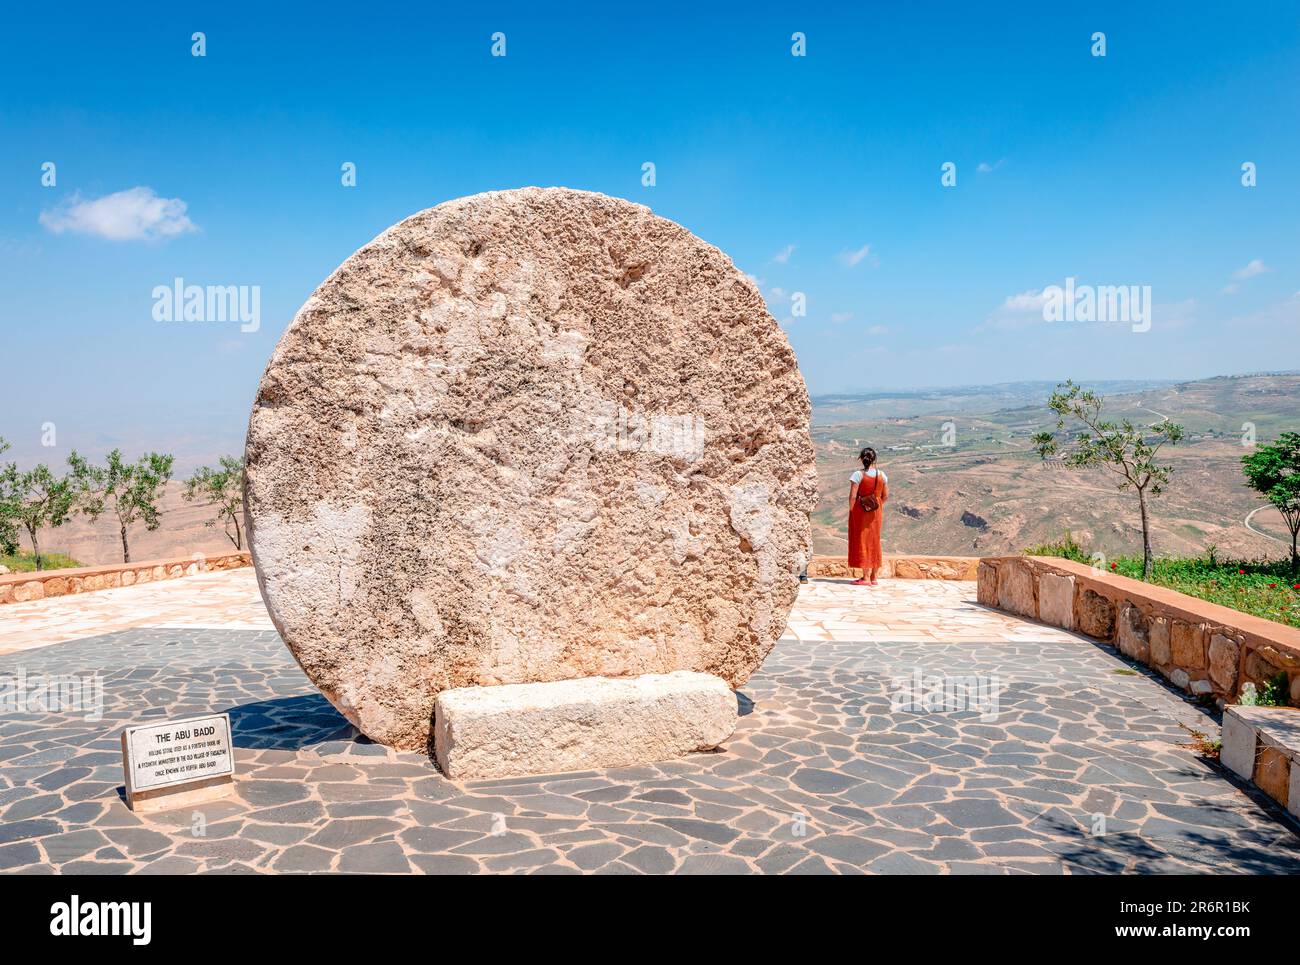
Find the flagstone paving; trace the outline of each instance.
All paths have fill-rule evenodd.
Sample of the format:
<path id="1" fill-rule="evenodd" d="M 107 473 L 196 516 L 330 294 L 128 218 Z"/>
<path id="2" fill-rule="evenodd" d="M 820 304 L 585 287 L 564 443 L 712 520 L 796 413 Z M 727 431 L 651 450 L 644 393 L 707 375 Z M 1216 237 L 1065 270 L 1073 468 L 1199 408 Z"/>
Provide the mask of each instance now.
<path id="1" fill-rule="evenodd" d="M 742 714 L 736 736 L 717 752 L 654 765 L 505 781 L 451 783 L 423 755 L 394 752 L 360 738 L 306 680 L 272 629 L 261 629 L 251 570 L 176 580 L 209 604 L 184 612 L 178 596 L 138 596 L 149 587 L 90 594 L 112 627 L 124 629 L 0 656 L 0 674 L 102 674 L 105 697 L 102 719 L 30 709 L 0 714 L 0 869 L 19 872 L 355 872 L 704 873 L 1300 873 L 1300 838 L 1281 810 L 1190 750 L 1190 728 L 1217 736 L 1215 720 L 1113 651 L 1067 633 L 976 605 L 973 582 L 891 581 L 871 590 L 828 579 L 805 586 L 783 641 L 738 696 Z M 140 818 L 121 802 L 120 730 L 129 723 L 215 711 L 231 712 L 237 760 L 238 796 L 203 807 Z M 985 685 L 986 702 L 964 710 L 895 706 L 906 687 L 935 675 Z M 0 611 L 0 645 L 36 630 Z"/>
<path id="2" fill-rule="evenodd" d="M 273 629 L 257 588 L 255 572 L 250 566 L 240 569 L 201 574 L 157 582 L 0 606 L 0 655 L 139 626 L 168 626 Z"/>

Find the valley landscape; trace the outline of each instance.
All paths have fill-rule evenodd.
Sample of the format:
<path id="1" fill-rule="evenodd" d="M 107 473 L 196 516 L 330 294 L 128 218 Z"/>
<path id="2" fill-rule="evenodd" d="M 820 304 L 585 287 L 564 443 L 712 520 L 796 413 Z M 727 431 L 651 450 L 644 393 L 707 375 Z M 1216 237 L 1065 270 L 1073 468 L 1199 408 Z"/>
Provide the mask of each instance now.
<path id="1" fill-rule="evenodd" d="M 815 552 L 836 555 L 845 553 L 848 480 L 861 445 L 875 446 L 892 485 L 883 537 L 886 552 L 965 555 L 1016 553 L 1071 533 L 1080 544 L 1108 556 L 1141 551 L 1141 540 L 1135 498 L 1116 489 L 1105 470 L 1073 471 L 1044 463 L 1033 449 L 1031 435 L 1056 424 L 1044 403 L 1056 383 L 1029 382 L 1004 385 L 813 398 L 813 425 L 821 499 L 813 517 Z M 1200 555 L 1213 546 L 1221 559 L 1283 558 L 1288 536 L 1279 516 L 1244 485 L 1239 460 L 1244 453 L 1243 426 L 1253 423 L 1257 439 L 1266 441 L 1300 425 L 1300 373 L 1221 377 L 1187 382 L 1088 382 L 1106 397 L 1105 415 L 1149 424 L 1167 416 L 1185 427 L 1188 436 L 1168 453 L 1175 472 L 1167 492 L 1153 501 L 1154 547 L 1159 555 Z M 132 557 L 140 560 L 229 551 L 233 547 L 220 528 L 208 528 L 209 507 L 181 499 L 182 483 L 173 480 L 160 503 L 162 525 L 154 532 L 136 526 L 131 537 Z M 121 562 L 118 535 L 110 521 L 77 517 L 43 536 L 43 546 L 88 564 Z"/>
<path id="2" fill-rule="evenodd" d="M 1075 471 L 1043 462 L 1031 444 L 1034 433 L 1055 427 L 1055 417 L 1045 405 L 1054 383 L 1019 383 L 1011 385 L 864 397 L 823 397 L 814 400 L 814 430 L 821 498 L 814 516 L 815 551 L 839 555 L 845 552 L 848 480 L 861 445 L 876 447 L 892 488 L 882 539 L 888 552 L 969 555 L 1013 554 L 1071 533 L 1080 544 L 1108 556 L 1141 551 L 1141 533 L 1135 496 L 1118 490 L 1106 470 Z M 1246 424 L 1253 424 L 1256 438 L 1264 442 L 1300 425 L 1300 374 L 1289 373 L 1216 378 L 1182 383 L 1088 383 L 1106 397 L 1105 417 L 1152 424 L 1166 416 L 1185 427 L 1186 438 L 1166 453 L 1175 470 L 1169 489 L 1153 501 L 1153 543 L 1157 555 L 1200 555 L 1213 546 L 1220 558 L 1283 558 L 1289 536 L 1278 514 L 1245 485 L 1240 466 Z"/>

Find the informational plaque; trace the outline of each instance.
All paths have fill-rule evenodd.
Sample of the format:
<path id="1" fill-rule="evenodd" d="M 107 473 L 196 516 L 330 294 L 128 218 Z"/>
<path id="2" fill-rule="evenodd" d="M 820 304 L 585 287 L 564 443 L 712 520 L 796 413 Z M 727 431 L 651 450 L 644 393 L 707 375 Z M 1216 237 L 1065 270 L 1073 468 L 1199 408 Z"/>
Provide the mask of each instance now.
<path id="1" fill-rule="evenodd" d="M 128 805 L 134 810 L 158 810 L 194 803 L 201 799 L 223 796 L 233 787 L 234 762 L 229 714 L 219 714 L 127 728 L 122 734 L 123 764 Z"/>

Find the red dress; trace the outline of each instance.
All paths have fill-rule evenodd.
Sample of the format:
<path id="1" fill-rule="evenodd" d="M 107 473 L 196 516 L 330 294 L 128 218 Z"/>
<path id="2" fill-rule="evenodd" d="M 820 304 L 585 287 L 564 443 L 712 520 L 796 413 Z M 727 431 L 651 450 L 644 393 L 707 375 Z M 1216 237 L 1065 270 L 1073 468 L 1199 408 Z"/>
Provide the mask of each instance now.
<path id="1" fill-rule="evenodd" d="M 884 474 L 878 471 L 875 476 L 863 475 L 858 489 L 875 495 L 879 505 L 876 510 L 869 512 L 863 510 L 855 498 L 851 504 L 848 527 L 848 564 L 850 568 L 869 570 L 881 568 L 883 561 L 881 542 L 881 531 L 884 505 L 888 497 L 888 483 Z"/>

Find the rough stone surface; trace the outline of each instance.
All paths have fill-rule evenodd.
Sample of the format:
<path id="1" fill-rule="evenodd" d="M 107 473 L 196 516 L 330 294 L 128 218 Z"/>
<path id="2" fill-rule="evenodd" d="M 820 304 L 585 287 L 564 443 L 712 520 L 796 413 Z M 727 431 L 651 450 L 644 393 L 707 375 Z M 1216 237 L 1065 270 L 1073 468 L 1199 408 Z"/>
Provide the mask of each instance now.
<path id="1" fill-rule="evenodd" d="M 1300 818 L 1300 768 L 1294 758 L 1290 770 L 1287 806 L 1288 812 L 1295 817 Z"/>
<path id="2" fill-rule="evenodd" d="M 1150 650 L 1148 621 L 1139 608 L 1126 602 L 1121 612 L 1118 635 L 1118 648 L 1127 656 L 1145 664 L 1150 661 Z"/>
<path id="3" fill-rule="evenodd" d="M 1074 608 L 1075 580 L 1073 576 L 1044 572 L 1039 575 L 1038 599 L 1039 617 L 1043 622 L 1069 630 L 1074 629 Z"/>
<path id="4" fill-rule="evenodd" d="M 113 564 L 8 575 L 0 572 L 0 604 L 31 602 L 110 588 L 126 587 L 170 576 L 192 575 L 202 572 L 230 569 L 250 565 L 248 553 L 235 552 L 203 557 L 202 561 L 187 561 L 182 569 L 180 564 L 174 564 L 175 572 L 164 572 L 169 561 L 152 561 L 129 564 Z"/>
<path id="5" fill-rule="evenodd" d="M 887 559 L 886 563 L 893 563 L 889 575 L 894 578 L 913 579 L 975 580 L 978 558 L 905 556 Z"/>
<path id="6" fill-rule="evenodd" d="M 19 603 L 44 598 L 44 584 L 40 581 L 30 581 L 13 585 L 11 597 L 12 602 Z"/>
<path id="7" fill-rule="evenodd" d="M 712 749 L 733 735 L 737 719 L 737 699 L 725 682 L 709 674 L 678 672 L 617 679 L 594 677 L 556 682 L 453 689 L 440 692 L 436 705 L 435 746 L 439 766 L 452 780 L 498 778 L 632 765 L 672 759 L 687 753 Z"/>
<path id="8" fill-rule="evenodd" d="M 1169 623 L 1166 617 L 1155 617 L 1149 623 L 1149 637 L 1151 661 L 1154 666 L 1164 666 L 1169 664 L 1171 659 Z"/>
<path id="9" fill-rule="evenodd" d="M 974 581 L 979 563 L 979 557 L 945 557 L 885 554 L 879 574 L 880 578 L 953 580 L 960 581 Z M 856 578 L 861 570 L 850 568 L 845 556 L 815 555 L 808 565 L 807 575 L 812 578 L 821 577 Z"/>
<path id="10" fill-rule="evenodd" d="M 1248 652 L 1243 663 L 1244 673 L 1247 679 L 1258 684 L 1264 683 L 1283 671 L 1283 668 L 1270 661 L 1266 651 L 1270 648 L 1256 647 Z"/>
<path id="11" fill-rule="evenodd" d="M 998 566 L 982 560 L 977 566 L 977 601 L 983 605 L 995 607 L 999 605 L 998 590 Z"/>
<path id="12" fill-rule="evenodd" d="M 1260 657 L 1273 667 L 1290 672 L 1300 672 L 1300 657 L 1293 653 L 1284 651 L 1266 644 L 1259 647 L 1257 652 Z"/>
<path id="13" fill-rule="evenodd" d="M 1239 648 L 1237 643 L 1231 639 L 1220 634 L 1214 634 L 1211 639 L 1208 652 L 1209 658 L 1209 677 L 1221 691 L 1235 695 L 1239 656 Z"/>
<path id="14" fill-rule="evenodd" d="M 1172 624 L 1170 637 L 1172 661 L 1175 665 L 1188 669 L 1202 669 L 1206 668 L 1204 632 L 1201 627 L 1176 619 Z"/>
<path id="15" fill-rule="evenodd" d="M 1087 587 L 1078 594 L 1076 605 L 1076 625 L 1081 632 L 1101 640 L 1109 641 L 1114 637 L 1116 621 L 1114 605 L 1104 596 Z"/>
<path id="16" fill-rule="evenodd" d="M 1250 780 L 1254 771 L 1256 740 L 1255 730 L 1247 720 L 1242 716 L 1239 708 L 1231 707 L 1224 714 L 1222 720 L 1220 762 L 1243 779 Z"/>
<path id="17" fill-rule="evenodd" d="M 1280 805 L 1287 806 L 1288 800 L 1291 762 L 1285 753 L 1275 747 L 1261 746 L 1258 750 L 1252 781 Z"/>
<path id="18" fill-rule="evenodd" d="M 1009 563 L 998 567 L 998 606 L 1009 612 L 1033 618 L 1037 618 L 1037 610 L 1035 602 L 1033 572 L 1027 564 Z"/>
<path id="19" fill-rule="evenodd" d="M 329 699 L 371 739 L 400 747 L 425 747 L 436 694 L 445 688 L 688 670 L 713 673 L 736 687 L 747 679 L 780 637 L 811 548 L 809 514 L 816 497 L 809 400 L 792 351 L 754 285 L 719 251 L 639 205 L 586 192 L 533 188 L 468 197 L 417 213 L 356 252 L 310 297 L 286 331 L 265 371 L 251 416 L 247 448 L 247 515 L 251 546 L 269 612 L 294 656 Z"/>

